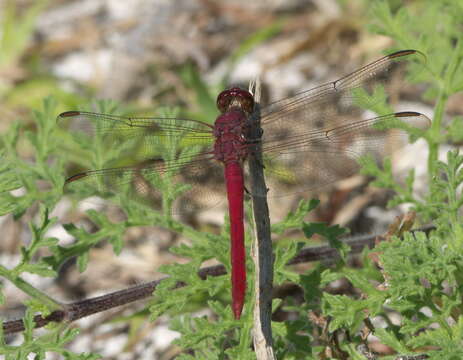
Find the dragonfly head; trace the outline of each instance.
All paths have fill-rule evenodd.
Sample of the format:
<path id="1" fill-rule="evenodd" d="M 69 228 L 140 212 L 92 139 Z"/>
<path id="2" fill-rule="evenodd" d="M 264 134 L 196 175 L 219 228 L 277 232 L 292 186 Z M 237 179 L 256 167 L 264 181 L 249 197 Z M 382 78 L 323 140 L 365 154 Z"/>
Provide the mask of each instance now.
<path id="1" fill-rule="evenodd" d="M 236 107 L 240 108 L 247 113 L 251 113 L 254 106 L 254 102 L 253 95 L 249 92 L 238 87 L 234 87 L 223 91 L 218 95 L 217 100 L 217 106 L 221 113 L 228 111 L 231 107 Z"/>

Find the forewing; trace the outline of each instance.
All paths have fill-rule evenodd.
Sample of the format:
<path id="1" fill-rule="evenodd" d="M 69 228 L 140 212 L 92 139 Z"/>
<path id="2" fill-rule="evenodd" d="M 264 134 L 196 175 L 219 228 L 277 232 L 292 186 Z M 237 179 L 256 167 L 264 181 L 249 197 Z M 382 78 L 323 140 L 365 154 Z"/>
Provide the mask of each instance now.
<path id="1" fill-rule="evenodd" d="M 166 148 L 176 150 L 193 146 L 211 146 L 213 140 L 212 127 L 208 124 L 196 120 L 164 117 L 160 118 L 152 117 L 130 117 L 79 111 L 68 111 L 59 115 L 57 121 L 70 133 L 78 137 L 81 143 L 85 142 L 84 138 L 89 139 L 93 142 L 99 142 L 108 148 L 108 154 L 114 154 L 112 158 L 117 158 L 116 164 L 128 164 L 155 158 L 165 153 Z"/>
<path id="2" fill-rule="evenodd" d="M 299 93 L 291 97 L 274 102 L 264 107 L 260 111 L 262 128 L 269 141 L 277 137 L 279 132 L 274 130 L 281 130 L 290 127 L 294 130 L 295 126 L 302 131 L 317 129 L 324 129 L 339 125 L 340 121 L 348 121 L 351 116 L 359 118 L 365 109 L 376 110 L 375 107 L 381 99 L 381 91 L 390 89 L 397 77 L 394 73 L 402 71 L 401 63 L 417 63 L 421 64 L 425 62 L 425 57 L 421 52 L 414 50 L 402 50 L 384 57 L 357 70 L 339 79 Z"/>
<path id="3" fill-rule="evenodd" d="M 423 130 L 429 126 L 429 120 L 424 115 L 413 112 L 406 112 L 387 115 L 390 110 L 386 103 L 386 93 L 392 91 L 391 86 L 397 82 L 403 69 L 400 63 L 404 61 L 424 61 L 424 55 L 414 50 L 405 50 L 384 57 L 340 79 L 300 93 L 290 98 L 281 100 L 261 109 L 261 125 L 263 130 L 262 145 L 265 170 L 270 180 L 277 184 L 275 192 L 280 195 L 302 191 L 312 190 L 356 173 L 359 169 L 358 161 L 360 157 L 369 154 L 376 158 L 390 154 L 407 143 L 408 136 L 404 130 L 407 126 Z"/>

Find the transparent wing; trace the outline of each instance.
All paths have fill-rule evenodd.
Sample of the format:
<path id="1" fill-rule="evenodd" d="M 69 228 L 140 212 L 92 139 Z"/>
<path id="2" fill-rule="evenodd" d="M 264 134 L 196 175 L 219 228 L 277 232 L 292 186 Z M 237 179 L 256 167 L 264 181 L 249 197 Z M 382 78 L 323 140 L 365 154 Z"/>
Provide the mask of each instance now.
<path id="1" fill-rule="evenodd" d="M 403 50 L 384 57 L 340 79 L 300 93 L 292 97 L 275 102 L 261 110 L 261 125 L 263 130 L 262 143 L 265 171 L 273 181 L 287 187 L 289 193 L 316 189 L 327 184 L 354 174 L 359 170 L 358 159 L 368 153 L 376 158 L 390 154 L 407 143 L 408 138 L 405 128 L 425 129 L 431 124 L 427 116 L 414 112 L 405 112 L 389 114 L 390 110 L 385 104 L 387 92 L 393 91 L 393 85 L 397 86 L 401 77 L 399 73 L 404 69 L 399 64 L 404 61 L 422 62 L 426 59 L 421 53 L 414 50 Z M 278 195 L 286 193 L 278 185 Z"/>
<path id="2" fill-rule="evenodd" d="M 409 63 L 414 62 L 422 63 L 426 61 L 424 54 L 415 50 L 402 50 L 386 56 L 371 63 L 339 79 L 299 93 L 290 97 L 276 101 L 261 109 L 261 124 L 264 129 L 283 129 L 289 126 L 298 125 L 291 122 L 294 118 L 302 121 L 302 126 L 309 126 L 326 127 L 326 122 L 334 122 L 333 118 L 344 114 L 353 115 L 354 110 L 362 112 L 366 107 L 375 105 L 377 98 L 367 96 L 378 86 L 388 87 L 394 79 L 393 72 L 400 69 L 399 65 L 403 62 Z M 277 135 L 278 131 L 265 131 L 269 135 Z"/>
<path id="3" fill-rule="evenodd" d="M 263 152 L 264 170 L 270 181 L 278 186 L 270 187 L 269 196 L 278 196 L 315 189 L 354 174 L 359 171 L 359 161 L 362 156 L 371 155 L 376 159 L 392 153 L 406 144 L 409 137 L 407 131 L 426 130 L 430 125 L 430 121 L 425 115 L 414 112 L 401 112 L 355 122 L 330 129 L 313 131 L 296 138 L 292 138 L 270 145 L 263 145 Z"/>
<path id="4" fill-rule="evenodd" d="M 187 157 L 175 159 L 175 161 L 166 161 L 162 159 L 148 160 L 133 166 L 86 171 L 72 176 L 66 181 L 65 189 L 72 192 L 77 191 L 89 196 L 98 195 L 104 197 L 115 196 L 122 200 L 136 200 L 149 206 L 156 210 L 165 211 L 172 214 L 191 214 L 194 210 L 215 207 L 225 199 L 225 191 L 223 177 L 223 166 L 218 162 L 214 160 L 212 154 L 202 153 L 191 158 Z"/>
<path id="5" fill-rule="evenodd" d="M 222 201 L 224 188 L 218 189 L 223 182 L 223 167 L 214 159 L 211 146 L 214 140 L 211 126 L 194 120 L 171 118 L 137 118 L 87 112 L 69 111 L 59 115 L 58 120 L 74 133 L 83 133 L 96 141 L 100 141 L 112 155 L 109 160 L 109 164 L 126 164 L 130 166 L 117 166 L 82 172 L 74 175 L 67 179 L 65 187 L 67 191 L 76 191 L 88 195 L 115 196 L 122 199 L 135 199 L 159 210 L 163 209 L 174 214 L 186 214 L 198 208 L 215 206 Z"/>
<path id="6" fill-rule="evenodd" d="M 196 120 L 172 118 L 138 117 L 128 117 L 79 111 L 68 111 L 59 115 L 57 121 L 69 131 L 75 134 L 84 134 L 103 142 L 109 146 L 117 147 L 123 144 L 133 148 L 126 151 L 137 149 L 126 155 L 133 159 L 136 154 L 139 161 L 158 155 L 161 147 L 169 145 L 180 147 L 199 146 L 211 145 L 213 141 L 212 126 Z M 126 154 L 121 153 L 122 157 Z"/>

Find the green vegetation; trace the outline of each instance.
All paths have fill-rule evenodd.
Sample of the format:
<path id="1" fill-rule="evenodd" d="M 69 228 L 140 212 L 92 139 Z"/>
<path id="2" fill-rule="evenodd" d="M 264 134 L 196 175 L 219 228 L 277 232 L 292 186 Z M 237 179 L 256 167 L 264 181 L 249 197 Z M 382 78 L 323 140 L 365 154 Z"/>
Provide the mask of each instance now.
<path id="1" fill-rule="evenodd" d="M 427 354 L 429 359 L 463 359 L 463 255 L 463 235 L 462 212 L 463 156 L 457 151 L 449 152 L 444 162 L 438 160 L 439 150 L 444 142 L 462 142 L 462 119 L 457 117 L 446 123 L 444 116 L 449 97 L 463 90 L 463 41 L 461 37 L 463 6 L 461 1 L 428 0 L 414 3 L 414 8 L 390 7 L 388 1 L 375 1 L 370 9 L 371 31 L 390 37 L 395 43 L 394 49 L 417 48 L 428 56 L 423 71 L 409 73 L 413 81 L 428 86 L 423 98 L 436 104 L 431 129 L 423 136 L 428 146 L 429 190 L 425 199 L 418 199 L 413 195 L 414 173 L 408 174 L 405 188 L 394 180 L 389 161 L 381 168 L 366 159 L 363 172 L 376 177 L 374 185 L 394 190 L 396 194 L 389 206 L 410 203 L 423 223 L 432 222 L 437 228 L 428 235 L 405 233 L 401 239 L 394 237 L 371 250 L 365 249 L 361 256 L 363 268 L 353 268 L 345 261 L 350 249 L 336 238 L 345 231 L 339 227 L 305 223 L 304 216 L 316 206 L 316 202 L 302 202 L 296 211 L 272 226 L 273 233 L 282 235 L 289 230 L 300 229 L 309 240 L 313 233 L 325 237 L 331 246 L 339 250 L 341 257 L 331 266 L 319 264 L 306 273 L 298 274 L 285 264 L 307 243 L 282 240 L 275 247 L 275 286 L 288 282 L 296 283 L 304 290 L 305 304 L 296 307 L 290 300 L 274 300 L 274 308 L 280 306 L 297 314 L 297 320 L 272 323 L 276 356 L 280 359 L 368 359 L 361 349 L 366 343 L 361 331 L 367 331 L 401 355 Z M 91 141 L 82 136 L 72 137 L 57 126 L 56 115 L 65 107 L 79 101 L 67 94 L 63 97 L 56 96 L 44 98 L 41 111 L 33 111 L 35 130 L 29 130 L 18 120 L 0 137 L 0 214 L 12 214 L 19 220 L 29 208 L 40 205 L 40 218 L 30 222 L 32 241 L 21 248 L 21 259 L 15 267 L 8 268 L 0 264 L 0 276 L 13 284 L 29 296 L 23 341 L 17 346 L 7 345 L 0 332 L 0 353 L 7 359 L 24 359 L 30 353 L 36 353 L 36 359 L 43 359 L 46 351 L 57 353 L 68 359 L 97 359 L 97 354 L 73 354 L 65 346 L 79 333 L 67 323 L 50 324 L 45 335 L 37 336 L 33 331 L 33 315 L 38 312 L 45 315 L 64 306 L 23 279 L 24 272 L 55 278 L 58 269 L 68 259 L 77 257 L 79 270 L 85 272 L 92 249 L 104 241 L 112 244 L 116 256 L 123 247 L 123 237 L 128 228 L 136 226 L 157 226 L 183 235 L 191 240 L 191 246 L 182 245 L 169 251 L 189 259 L 189 263 L 164 266 L 159 270 L 171 277 L 158 286 L 149 306 L 152 320 L 165 313 L 172 317 L 171 328 L 183 335 L 176 342 L 180 347 L 193 351 L 195 355 L 181 354 L 177 359 L 253 359 L 251 334 L 252 326 L 252 298 L 248 295 L 241 321 L 233 320 L 230 308 L 230 276 L 198 278 L 197 272 L 202 262 L 213 258 L 224 264 L 229 274 L 229 229 L 226 225 L 218 235 L 200 231 L 171 217 L 172 201 L 157 212 L 143 204 L 127 200 L 129 195 L 122 193 L 118 203 L 128 217 L 115 224 L 103 213 L 90 210 L 86 214 L 98 229 L 91 232 L 71 224 L 65 225 L 66 231 L 78 240 L 64 247 L 58 244 L 58 239 L 46 237 L 46 231 L 58 220 L 48 215 L 63 195 L 65 164 L 72 162 L 74 168 L 101 168 L 118 157 L 121 149 L 108 150 L 102 141 Z M 16 20 L 11 9 L 5 16 L 23 23 L 18 39 L 11 38 L 11 31 L 2 33 L 0 67 L 18 58 L 31 31 L 31 17 L 41 8 L 37 5 L 27 18 Z M 212 113 L 211 93 L 190 69 L 185 69 L 184 81 L 197 91 L 198 104 L 206 106 L 206 114 Z M 331 281 L 346 278 L 356 290 L 356 296 L 335 295 L 322 291 Z M 214 319 L 190 317 L 190 312 L 207 304 L 215 315 Z M 276 27 L 261 32 L 246 42 L 246 48 L 266 39 L 276 31 Z M 168 183 L 160 183 L 160 191 L 170 194 L 171 201 L 187 188 L 174 188 Z M 125 113 L 113 103 L 99 102 L 100 111 Z M 19 145 L 32 149 L 33 158 L 26 160 L 20 155 Z M 401 324 L 390 321 L 390 310 L 400 313 Z M 376 326 L 370 321 L 374 317 L 383 318 L 383 326 Z M 172 287 L 180 281 L 188 285 L 173 291 Z M 74 198 L 83 197 L 84 189 L 73 194 Z M 4 95 L 18 90 L 0 88 Z M 315 334 L 319 334 L 316 346 L 311 346 Z M 248 229 L 247 240 L 250 246 L 252 231 Z M 4 29 L 12 28 L 8 21 L 3 21 Z M 253 286 L 250 274 L 247 288 Z M 23 189 L 18 195 L 9 191 Z M 396 359 L 393 354 L 382 359 Z M 315 313 L 320 322 L 313 321 Z M 248 271 L 254 271 L 248 262 Z"/>

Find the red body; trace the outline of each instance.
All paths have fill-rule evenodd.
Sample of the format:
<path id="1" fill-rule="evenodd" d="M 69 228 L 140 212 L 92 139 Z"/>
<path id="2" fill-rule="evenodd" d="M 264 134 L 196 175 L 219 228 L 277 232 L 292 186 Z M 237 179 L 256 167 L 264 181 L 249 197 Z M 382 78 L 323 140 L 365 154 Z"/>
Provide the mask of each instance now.
<path id="1" fill-rule="evenodd" d="M 229 209 L 231 244 L 231 262 L 232 272 L 231 276 L 232 286 L 232 307 L 235 318 L 239 319 L 243 308 L 246 286 L 246 261 L 244 231 L 244 180 L 242 164 L 247 155 L 247 144 L 245 135 L 247 124 L 247 118 L 253 107 L 253 97 L 249 92 L 236 88 L 232 88 L 223 92 L 218 96 L 217 104 L 222 113 L 216 120 L 214 128 L 214 135 L 216 139 L 214 146 L 214 158 L 225 165 L 224 173 L 226 182 L 227 196 L 229 204 Z"/>

